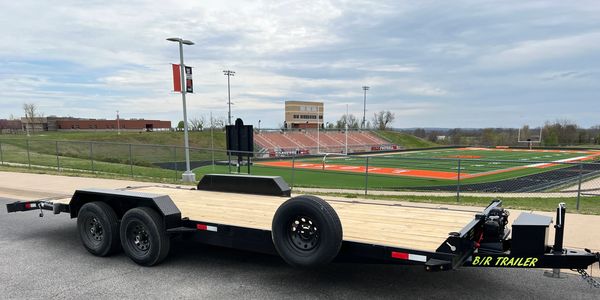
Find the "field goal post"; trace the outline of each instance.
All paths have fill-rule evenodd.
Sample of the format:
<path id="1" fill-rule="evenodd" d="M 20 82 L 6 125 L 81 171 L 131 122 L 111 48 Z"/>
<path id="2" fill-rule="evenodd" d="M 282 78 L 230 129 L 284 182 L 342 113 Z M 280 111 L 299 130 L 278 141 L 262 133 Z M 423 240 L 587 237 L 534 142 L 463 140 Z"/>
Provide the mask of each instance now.
<path id="1" fill-rule="evenodd" d="M 518 141 L 516 141 L 520 144 L 523 143 L 527 144 L 527 147 L 531 150 L 533 149 L 533 145 L 535 144 L 540 145 L 542 141 L 542 133 L 543 127 L 541 126 L 538 128 L 534 128 L 530 129 L 528 125 L 524 125 L 523 127 L 519 128 L 518 133 Z"/>

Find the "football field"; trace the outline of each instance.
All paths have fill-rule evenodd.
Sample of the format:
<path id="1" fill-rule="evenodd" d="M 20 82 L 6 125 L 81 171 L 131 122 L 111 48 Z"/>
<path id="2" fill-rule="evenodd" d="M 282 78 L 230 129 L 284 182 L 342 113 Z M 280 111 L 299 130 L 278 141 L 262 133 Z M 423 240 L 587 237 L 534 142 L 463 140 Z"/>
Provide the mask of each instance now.
<path id="1" fill-rule="evenodd" d="M 253 173 L 267 175 L 280 175 L 288 180 L 293 179 L 298 184 L 306 186 L 341 187 L 351 187 L 365 184 L 363 179 L 368 170 L 369 178 L 369 186 L 376 188 L 396 188 L 443 185 L 454 184 L 458 178 L 465 184 L 490 182 L 546 172 L 571 166 L 567 163 L 592 162 L 600 159 L 600 151 L 576 150 L 545 150 L 474 148 L 453 148 L 405 152 L 363 156 L 341 156 L 317 157 L 292 159 L 282 159 L 254 162 Z M 294 178 L 288 173 L 294 167 Z"/>

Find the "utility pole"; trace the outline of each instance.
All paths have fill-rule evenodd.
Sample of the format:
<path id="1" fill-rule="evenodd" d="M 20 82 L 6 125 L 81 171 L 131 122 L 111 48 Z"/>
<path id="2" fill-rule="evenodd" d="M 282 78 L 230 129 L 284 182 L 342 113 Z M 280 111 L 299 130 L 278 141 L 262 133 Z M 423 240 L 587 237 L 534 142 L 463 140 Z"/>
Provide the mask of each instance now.
<path id="1" fill-rule="evenodd" d="M 228 125 L 231 125 L 231 107 L 230 88 L 230 77 L 235 75 L 235 71 L 228 70 L 224 70 L 223 73 L 227 76 L 228 90 Z"/>
<path id="2" fill-rule="evenodd" d="M 363 118 L 361 126 L 362 129 L 364 129 L 366 125 L 366 98 L 367 90 L 371 89 L 370 88 L 369 86 L 363 86 L 362 88 L 364 91 L 364 99 L 363 114 Z"/>

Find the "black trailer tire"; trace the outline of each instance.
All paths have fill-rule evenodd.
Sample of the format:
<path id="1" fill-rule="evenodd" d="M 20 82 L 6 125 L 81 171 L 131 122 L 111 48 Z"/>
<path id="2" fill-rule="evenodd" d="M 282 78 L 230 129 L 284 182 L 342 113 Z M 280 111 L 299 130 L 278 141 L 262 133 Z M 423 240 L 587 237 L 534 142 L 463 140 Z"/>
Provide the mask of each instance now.
<path id="1" fill-rule="evenodd" d="M 137 264 L 145 266 L 152 266 L 157 264 L 164 260 L 169 253 L 170 245 L 170 239 L 166 231 L 163 219 L 155 210 L 147 207 L 140 207 L 131 209 L 125 213 L 121 221 L 120 232 L 121 245 L 126 255 Z"/>
<path id="2" fill-rule="evenodd" d="M 82 206 L 78 213 L 77 224 L 79 235 L 83 245 L 88 251 L 94 255 L 104 257 L 120 251 L 121 247 L 119 233 L 119 225 L 117 216 L 115 212 L 110 206 L 103 202 L 89 202 Z"/>
<path id="3" fill-rule="evenodd" d="M 318 197 L 307 195 L 302 195 L 290 199 L 285 202 L 277 209 L 272 222 L 272 240 L 278 253 L 289 265 L 297 267 L 315 267 L 329 263 L 336 257 L 341 247 L 343 235 L 342 226 L 338 216 L 334 209 L 326 202 Z"/>

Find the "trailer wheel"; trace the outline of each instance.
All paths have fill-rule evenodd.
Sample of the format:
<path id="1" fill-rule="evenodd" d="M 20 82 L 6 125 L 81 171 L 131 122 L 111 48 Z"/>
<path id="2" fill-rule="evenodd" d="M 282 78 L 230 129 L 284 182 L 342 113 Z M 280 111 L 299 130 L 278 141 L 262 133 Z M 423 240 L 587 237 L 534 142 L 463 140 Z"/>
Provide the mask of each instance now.
<path id="1" fill-rule="evenodd" d="M 126 212 L 122 219 L 120 229 L 120 234 L 121 244 L 126 255 L 137 264 L 145 266 L 152 266 L 161 262 L 168 254 L 170 247 L 170 240 L 166 232 L 164 222 L 158 213 L 153 209 L 146 207 L 132 208 Z"/>
<path id="2" fill-rule="evenodd" d="M 79 211 L 77 221 L 77 225 L 80 237 L 83 244 L 87 251 L 97 256 L 107 256 L 115 253 L 120 250 L 119 231 L 118 219 L 116 213 L 110 206 L 103 202 L 90 202 L 83 205 Z"/>
<path id="3" fill-rule="evenodd" d="M 272 224 L 272 237 L 275 248 L 281 257 L 290 265 L 300 267 L 314 267 L 328 263 L 336 257 L 341 246 L 343 234 L 340 220 L 334 209 L 326 201 L 314 196 L 304 195 L 289 199 L 278 208 L 274 216 Z"/>

